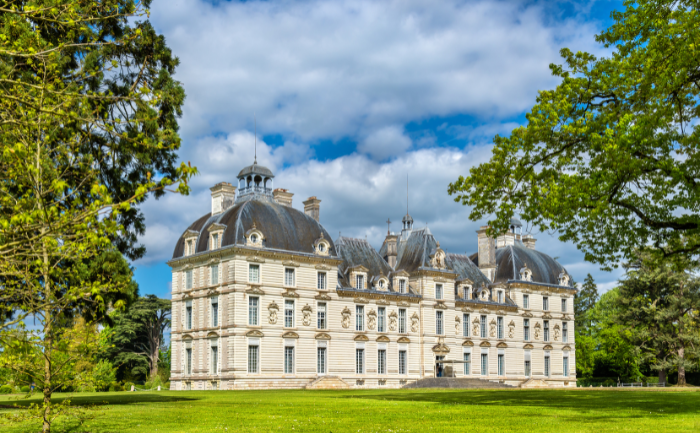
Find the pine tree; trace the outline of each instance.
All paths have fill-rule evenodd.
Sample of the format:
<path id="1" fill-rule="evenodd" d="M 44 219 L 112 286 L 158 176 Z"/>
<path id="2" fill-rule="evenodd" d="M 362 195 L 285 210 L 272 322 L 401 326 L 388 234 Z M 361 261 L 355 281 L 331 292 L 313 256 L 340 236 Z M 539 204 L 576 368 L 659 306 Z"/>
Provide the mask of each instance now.
<path id="1" fill-rule="evenodd" d="M 581 288 L 575 297 L 574 301 L 575 321 L 576 333 L 591 336 L 591 321 L 589 315 L 590 310 L 594 308 L 599 298 L 597 287 L 590 273 L 588 273 Z"/>

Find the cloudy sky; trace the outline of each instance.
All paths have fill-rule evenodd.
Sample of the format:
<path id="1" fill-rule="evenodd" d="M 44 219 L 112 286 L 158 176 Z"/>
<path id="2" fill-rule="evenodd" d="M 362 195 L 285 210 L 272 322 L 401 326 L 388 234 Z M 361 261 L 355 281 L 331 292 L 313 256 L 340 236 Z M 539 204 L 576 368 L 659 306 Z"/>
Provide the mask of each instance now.
<path id="1" fill-rule="evenodd" d="M 171 277 L 166 261 L 171 257 L 176 241 L 189 224 L 210 210 L 210 187 L 220 181 L 232 182 L 241 168 L 252 163 L 254 151 L 254 121 L 257 117 L 258 161 L 274 170 L 276 185 L 294 192 L 294 206 L 302 210 L 302 201 L 315 194 L 321 201 L 321 222 L 333 236 L 365 237 L 379 249 L 387 229 L 386 218 L 399 222 L 406 211 L 406 177 L 409 183 L 408 207 L 418 227 L 428 225 L 445 250 L 462 253 L 476 252 L 476 229 L 486 221 L 469 221 L 469 209 L 454 202 L 447 192 L 447 185 L 474 165 L 489 159 L 494 134 L 505 134 L 523 122 L 540 89 L 551 89 L 558 83 L 549 73 L 548 64 L 560 62 L 558 51 L 563 47 L 606 55 L 605 49 L 594 42 L 594 35 L 610 24 L 610 10 L 622 8 L 619 1 L 414 1 L 250 1 L 154 0 L 150 19 L 182 62 L 175 77 L 184 84 L 187 97 L 180 125 L 183 142 L 179 157 L 197 166 L 201 173 L 192 183 L 193 193 L 186 197 L 171 195 L 144 203 L 148 231 L 141 239 L 148 249 L 146 257 L 133 263 L 142 292 L 168 296 Z M 533 231 L 539 249 L 557 258 L 579 282 L 590 272 L 603 291 L 613 287 L 621 272 L 601 272 L 598 266 L 587 263 L 573 245 L 560 242 L 555 235 Z"/>

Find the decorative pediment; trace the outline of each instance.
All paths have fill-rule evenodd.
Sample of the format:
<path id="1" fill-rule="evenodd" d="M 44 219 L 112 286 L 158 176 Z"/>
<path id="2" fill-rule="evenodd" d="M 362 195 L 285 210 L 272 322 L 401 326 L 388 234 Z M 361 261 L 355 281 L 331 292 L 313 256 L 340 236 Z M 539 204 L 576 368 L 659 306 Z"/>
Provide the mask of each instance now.
<path id="1" fill-rule="evenodd" d="M 183 342 L 184 341 L 187 340 L 191 340 L 193 339 L 192 335 L 188 334 L 184 334 L 182 337 Z"/>
<path id="2" fill-rule="evenodd" d="M 474 343 L 470 340 L 464 340 L 464 343 L 463 341 L 462 346 L 471 347 L 475 346 L 474 345 Z"/>
<path id="3" fill-rule="evenodd" d="M 563 316 L 562 314 L 561 320 L 566 321 L 570 321 L 572 320 L 571 317 L 565 314 Z"/>
<path id="4" fill-rule="evenodd" d="M 246 292 L 247 294 L 264 295 L 265 293 L 259 286 L 255 285 L 250 285 L 248 289 L 246 289 Z"/>
<path id="5" fill-rule="evenodd" d="M 376 302 L 377 305 L 382 305 L 387 306 L 392 304 L 390 302 L 383 299 L 380 299 L 376 300 Z"/>
<path id="6" fill-rule="evenodd" d="M 249 256 L 245 259 L 249 262 L 261 263 L 265 263 L 265 259 L 262 258 L 257 256 Z"/>
<path id="7" fill-rule="evenodd" d="M 281 263 L 285 266 L 290 267 L 299 267 L 300 265 L 301 264 L 297 262 L 292 260 L 285 260 Z"/>
<path id="8" fill-rule="evenodd" d="M 186 230 L 183 236 L 184 239 L 188 240 L 192 238 L 195 238 L 199 236 L 199 232 L 194 230 L 189 229 L 187 230 Z"/>
<path id="9" fill-rule="evenodd" d="M 467 307 L 462 307 L 461 311 L 463 312 L 470 313 L 474 311 L 471 308 Z"/>
<path id="10" fill-rule="evenodd" d="M 432 347 L 432 351 L 437 354 L 446 354 L 450 352 L 450 351 L 449 347 L 442 342 L 439 342 L 439 343 L 435 345 Z"/>
<path id="11" fill-rule="evenodd" d="M 544 313 L 542 317 L 544 319 L 552 319 L 552 315 L 549 313 Z"/>
<path id="12" fill-rule="evenodd" d="M 507 314 L 504 310 L 497 310 L 496 312 L 496 316 L 497 315 L 503 316 Z"/>
<path id="13" fill-rule="evenodd" d="M 367 304 L 369 302 L 368 299 L 361 297 L 358 297 L 354 298 L 354 300 L 355 303 Z"/>
<path id="14" fill-rule="evenodd" d="M 433 278 L 434 282 L 443 283 L 447 282 L 448 280 L 445 278 L 441 276 L 437 276 Z"/>
<path id="15" fill-rule="evenodd" d="M 365 273 L 369 272 L 368 268 L 367 268 L 362 265 L 357 265 L 348 268 L 348 271 L 361 273 Z"/>
<path id="16" fill-rule="evenodd" d="M 262 232 L 256 228 L 256 224 L 254 222 L 252 226 L 245 234 L 246 240 L 246 246 L 251 247 L 261 248 L 263 245 L 264 236 Z"/>
<path id="17" fill-rule="evenodd" d="M 553 350 L 553 347 L 550 345 L 545 345 L 543 349 L 544 350 Z"/>
<path id="18" fill-rule="evenodd" d="M 530 318 L 534 317 L 533 314 L 528 311 L 526 311 L 521 314 L 523 315 L 521 316 Z"/>
<path id="19" fill-rule="evenodd" d="M 482 314 L 487 314 L 491 311 L 487 310 L 489 309 L 483 308 L 478 311 Z"/>
<path id="20" fill-rule="evenodd" d="M 329 295 L 322 293 L 315 296 L 315 299 L 320 300 L 329 301 L 332 299 Z"/>
<path id="21" fill-rule="evenodd" d="M 484 342 L 480 343 L 480 347 L 491 347 L 491 344 L 487 341 L 482 341 Z"/>
<path id="22" fill-rule="evenodd" d="M 316 340 L 331 340 L 331 336 L 329 334 L 325 333 L 317 333 L 315 337 Z"/>
<path id="23" fill-rule="evenodd" d="M 261 331 L 257 330 L 250 330 L 244 335 L 247 337 L 253 337 L 257 338 L 265 336 L 264 335 Z"/>
<path id="24" fill-rule="evenodd" d="M 299 335 L 295 332 L 289 331 L 282 334 L 282 338 L 289 338 L 298 339 L 299 337 Z"/>
<path id="25" fill-rule="evenodd" d="M 376 340 L 378 342 L 390 342 L 390 340 L 387 336 L 381 335 L 383 336 L 379 336 Z"/>
<path id="26" fill-rule="evenodd" d="M 354 341 L 369 341 L 369 339 L 366 335 L 362 334 L 358 335 L 354 338 Z"/>
<path id="27" fill-rule="evenodd" d="M 410 307 L 410 303 L 405 301 L 398 301 L 397 304 L 397 306 L 402 307 Z"/>
<path id="28" fill-rule="evenodd" d="M 226 229 L 227 227 L 226 225 L 218 223 L 214 223 L 210 225 L 207 230 L 209 232 L 213 232 L 222 231 Z"/>
<path id="29" fill-rule="evenodd" d="M 324 264 L 319 264 L 315 266 L 315 269 L 320 270 L 325 270 L 327 271 L 331 269 L 332 268 L 328 265 Z"/>
<path id="30" fill-rule="evenodd" d="M 402 269 L 402 270 L 397 271 L 390 274 L 394 277 L 409 277 L 410 275 L 408 272 Z"/>
<path id="31" fill-rule="evenodd" d="M 535 347 L 531 344 L 529 343 L 524 345 L 523 349 L 532 349 Z"/>
<path id="32" fill-rule="evenodd" d="M 400 337 L 397 341 L 397 343 L 410 343 L 410 339 L 406 337 Z"/>
<path id="33" fill-rule="evenodd" d="M 499 348 L 507 348 L 508 346 L 505 342 L 501 342 L 499 343 L 498 343 L 496 347 Z"/>
<path id="34" fill-rule="evenodd" d="M 433 307 L 436 309 L 444 309 L 442 310 L 448 309 L 447 305 L 442 301 L 438 301 Z"/>
<path id="35" fill-rule="evenodd" d="M 293 289 L 287 289 L 281 294 L 283 298 L 284 297 L 299 298 L 300 295 Z"/>
<path id="36" fill-rule="evenodd" d="M 570 351 L 571 349 L 572 348 L 568 345 L 565 345 L 562 349 L 562 351 Z"/>

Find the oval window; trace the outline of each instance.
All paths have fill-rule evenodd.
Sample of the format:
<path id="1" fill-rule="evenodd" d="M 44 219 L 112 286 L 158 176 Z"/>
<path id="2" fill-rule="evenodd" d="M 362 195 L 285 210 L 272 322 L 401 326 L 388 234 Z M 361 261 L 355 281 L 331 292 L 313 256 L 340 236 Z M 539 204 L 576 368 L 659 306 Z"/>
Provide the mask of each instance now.
<path id="1" fill-rule="evenodd" d="M 256 234 L 252 234 L 250 237 L 250 241 L 253 243 L 257 243 L 258 241 L 258 236 Z"/>
<path id="2" fill-rule="evenodd" d="M 326 247 L 325 244 L 322 243 L 318 245 L 318 248 L 320 252 L 325 252 Z"/>

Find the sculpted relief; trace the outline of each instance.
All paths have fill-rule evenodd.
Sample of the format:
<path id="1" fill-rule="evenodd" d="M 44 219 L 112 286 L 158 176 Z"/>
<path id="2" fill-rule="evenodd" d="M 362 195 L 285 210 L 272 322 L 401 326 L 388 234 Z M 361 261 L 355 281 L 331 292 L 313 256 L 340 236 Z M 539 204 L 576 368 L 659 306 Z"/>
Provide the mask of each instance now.
<path id="1" fill-rule="evenodd" d="M 509 330 L 508 333 L 508 337 L 512 339 L 515 335 L 515 324 L 513 320 L 511 320 L 511 321 L 508 325 Z"/>
<path id="2" fill-rule="evenodd" d="M 478 336 L 479 334 L 479 329 L 480 323 L 478 318 L 475 318 L 472 323 L 473 325 L 473 331 L 472 335 L 474 336 Z"/>
<path id="3" fill-rule="evenodd" d="M 534 327 L 534 338 L 535 340 L 539 340 L 541 335 L 541 326 L 540 322 L 537 322 Z"/>
<path id="4" fill-rule="evenodd" d="M 350 327 L 351 313 L 351 312 L 346 306 L 341 313 L 342 317 L 341 323 L 343 328 L 346 329 Z"/>
<path id="5" fill-rule="evenodd" d="M 411 331 L 415 333 L 418 332 L 419 328 L 419 317 L 417 313 L 415 311 L 411 317 Z"/>
<path id="6" fill-rule="evenodd" d="M 558 324 L 557 323 L 554 327 L 554 341 L 558 341 L 559 340 L 560 332 L 560 328 Z"/>
<path id="7" fill-rule="evenodd" d="M 368 329 L 370 330 L 374 330 L 376 325 L 377 315 L 377 314 L 373 309 L 369 311 L 368 316 Z"/>
<path id="8" fill-rule="evenodd" d="M 455 335 L 459 335 L 460 331 L 461 323 L 461 319 L 458 314 L 455 318 Z"/>
<path id="9" fill-rule="evenodd" d="M 269 314 L 269 323 L 272 324 L 276 324 L 278 319 L 277 318 L 277 314 L 279 310 L 279 308 L 275 302 L 273 300 L 273 302 L 269 304 L 268 308 Z"/>
<path id="10" fill-rule="evenodd" d="M 397 314 L 395 310 L 393 310 L 389 315 L 389 330 L 393 332 L 394 331 L 396 331 L 397 327 Z"/>
<path id="11" fill-rule="evenodd" d="M 490 329 L 489 333 L 490 337 L 495 338 L 496 336 L 496 323 L 495 319 L 491 319 L 493 320 L 490 323 Z"/>
<path id="12" fill-rule="evenodd" d="M 302 322 L 304 326 L 310 326 L 312 322 L 311 316 L 312 312 L 312 308 L 307 304 L 302 310 L 303 317 Z"/>

